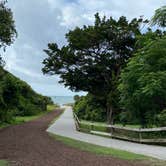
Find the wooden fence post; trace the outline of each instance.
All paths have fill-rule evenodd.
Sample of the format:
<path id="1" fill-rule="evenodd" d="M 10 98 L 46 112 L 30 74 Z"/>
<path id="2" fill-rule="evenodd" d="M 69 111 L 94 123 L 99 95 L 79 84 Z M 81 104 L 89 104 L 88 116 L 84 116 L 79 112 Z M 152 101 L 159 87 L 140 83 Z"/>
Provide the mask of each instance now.
<path id="1" fill-rule="evenodd" d="M 142 139 L 142 133 L 140 128 L 138 132 L 139 132 L 139 142 L 143 142 L 141 141 Z"/>

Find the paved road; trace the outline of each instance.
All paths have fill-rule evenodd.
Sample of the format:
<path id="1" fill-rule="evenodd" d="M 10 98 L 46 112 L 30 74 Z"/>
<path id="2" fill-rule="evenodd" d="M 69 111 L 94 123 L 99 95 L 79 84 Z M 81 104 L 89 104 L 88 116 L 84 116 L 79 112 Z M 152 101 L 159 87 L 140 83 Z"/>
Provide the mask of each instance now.
<path id="1" fill-rule="evenodd" d="M 140 154 L 141 154 L 153 157 L 160 159 L 166 160 L 166 147 L 157 146 L 153 145 L 146 145 L 125 141 L 114 139 L 106 138 L 94 135 L 82 133 L 75 130 L 75 126 L 73 116 L 71 107 L 65 107 L 65 111 L 57 121 L 51 126 L 46 130 L 49 132 L 51 132 L 55 134 L 67 137 L 78 140 L 90 143 L 107 147 L 110 147 L 118 149 L 124 150 L 135 153 Z"/>

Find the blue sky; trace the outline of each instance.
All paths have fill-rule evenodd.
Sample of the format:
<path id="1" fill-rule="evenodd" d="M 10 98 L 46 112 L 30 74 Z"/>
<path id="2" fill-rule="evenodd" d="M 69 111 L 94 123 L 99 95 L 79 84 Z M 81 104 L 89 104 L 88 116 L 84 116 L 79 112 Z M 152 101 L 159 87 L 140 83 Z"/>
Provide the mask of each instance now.
<path id="1" fill-rule="evenodd" d="M 115 19 L 122 15 L 126 16 L 130 19 L 144 15 L 145 18 L 150 18 L 154 14 L 154 10 L 166 4 L 166 0 L 140 0 L 138 1 L 132 0 L 68 0 L 8 0 L 8 6 L 12 9 L 14 16 L 18 33 L 18 37 L 15 42 L 12 46 L 7 48 L 4 56 L 6 61 L 6 69 L 25 81 L 29 83 L 36 91 L 45 95 L 56 95 L 61 96 L 67 95 L 67 96 L 76 94 L 58 83 L 58 76 L 43 76 L 41 71 L 42 65 L 42 60 L 46 57 L 42 50 L 46 48 L 49 42 L 57 42 L 60 46 L 66 43 L 64 35 L 68 30 L 72 29 L 76 26 L 81 26 L 85 24 L 92 24 L 94 20 L 94 14 L 98 11 L 100 15 L 113 16 Z M 82 92 L 78 93 L 82 95 Z"/>

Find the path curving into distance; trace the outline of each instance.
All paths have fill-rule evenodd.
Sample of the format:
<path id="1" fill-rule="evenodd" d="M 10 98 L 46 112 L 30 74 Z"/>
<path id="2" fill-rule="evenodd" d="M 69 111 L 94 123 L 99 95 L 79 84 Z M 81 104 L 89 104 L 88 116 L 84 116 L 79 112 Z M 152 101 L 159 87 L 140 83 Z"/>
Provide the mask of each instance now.
<path id="1" fill-rule="evenodd" d="M 84 152 L 78 149 L 73 148 L 65 145 L 59 141 L 57 141 L 51 137 L 49 135 L 46 131 L 51 121 L 62 112 L 57 110 L 52 112 L 51 112 L 44 116 L 36 120 L 20 125 L 13 126 L 2 129 L 0 129 L 0 160 L 4 159 L 12 162 L 10 166 L 141 166 L 141 164 L 135 162 L 131 162 L 107 156 L 107 157 L 96 155 L 88 152 Z M 57 122 L 56 129 L 54 129 L 55 123 L 49 130 L 60 130 L 61 128 L 63 132 L 67 130 L 66 125 L 70 124 L 71 114 L 71 110 L 67 110 L 61 117 Z M 62 124 L 62 120 L 64 122 L 62 126 L 58 126 Z M 75 126 L 71 125 L 69 128 Z M 70 130 L 74 130 L 74 128 Z M 56 133 L 57 134 L 60 132 Z"/>
<path id="2" fill-rule="evenodd" d="M 83 133 L 76 131 L 73 117 L 72 108 L 70 107 L 65 107 L 65 111 L 57 121 L 51 126 L 47 129 L 47 131 L 58 135 L 68 137 L 77 140 L 102 146 L 118 149 L 127 151 L 139 154 L 142 154 L 147 156 L 154 157 L 159 159 L 166 160 L 166 147 L 159 146 L 153 145 L 148 145 L 136 143 L 125 141 L 115 139 L 107 138 L 99 136 Z"/>

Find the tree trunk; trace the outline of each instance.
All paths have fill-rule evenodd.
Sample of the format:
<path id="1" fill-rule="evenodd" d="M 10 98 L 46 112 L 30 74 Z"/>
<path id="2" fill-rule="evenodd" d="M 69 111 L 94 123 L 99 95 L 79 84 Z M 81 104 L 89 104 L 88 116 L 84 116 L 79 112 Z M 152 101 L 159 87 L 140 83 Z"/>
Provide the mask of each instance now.
<path id="1" fill-rule="evenodd" d="M 113 125 L 113 106 L 111 105 L 107 107 L 107 120 L 108 124 Z"/>

